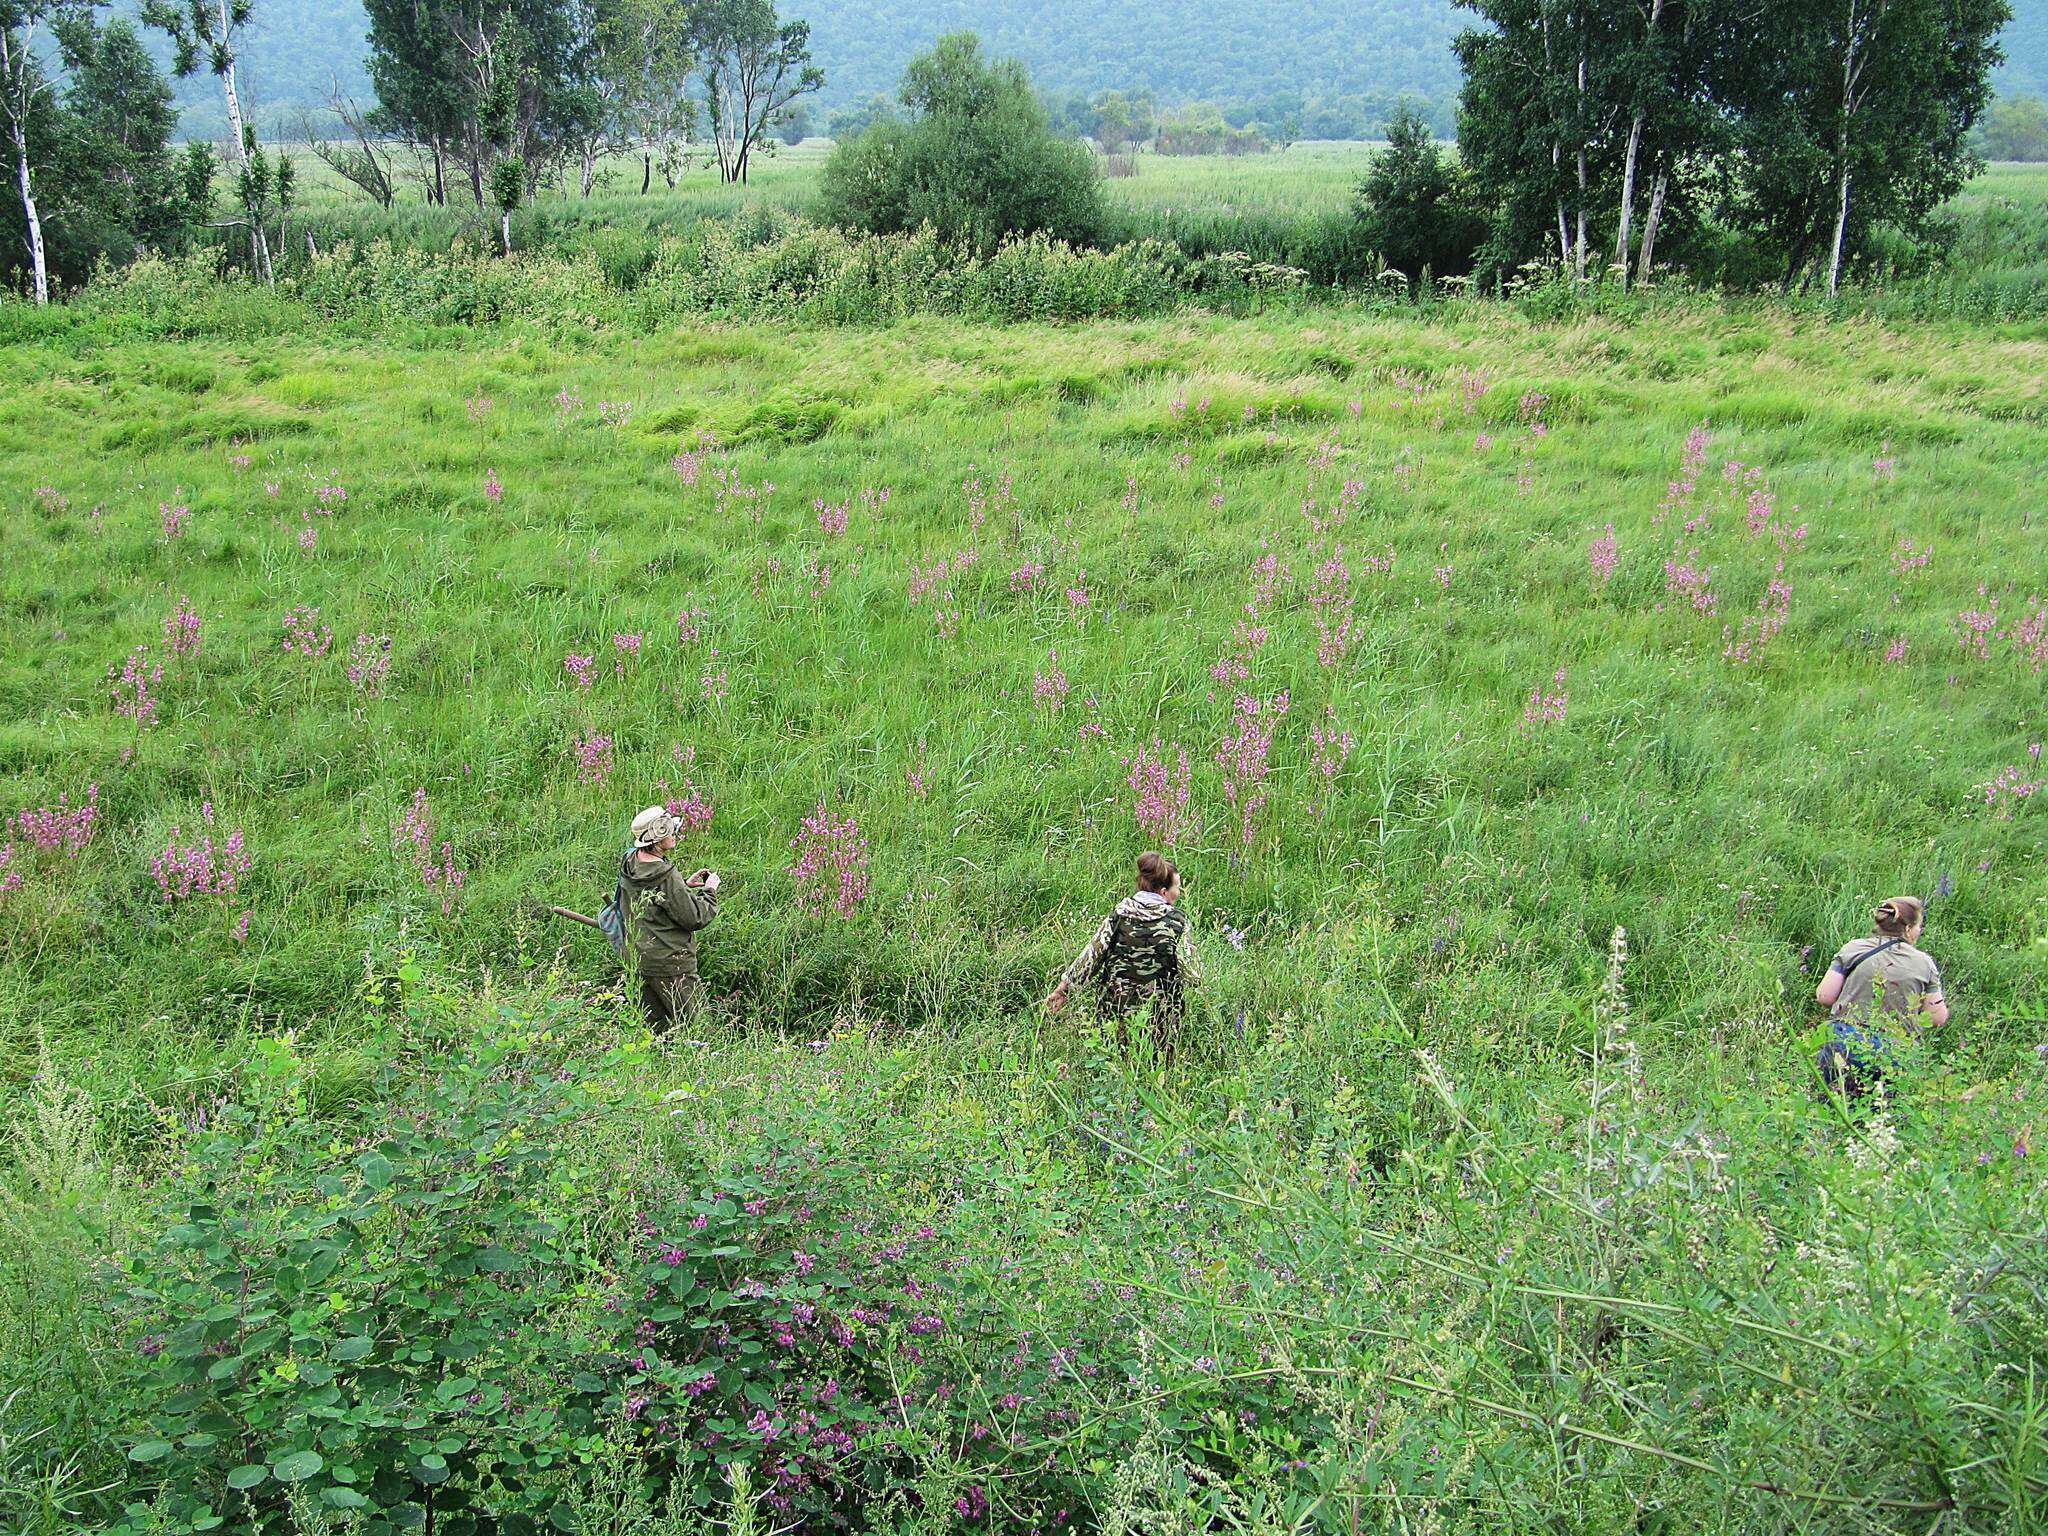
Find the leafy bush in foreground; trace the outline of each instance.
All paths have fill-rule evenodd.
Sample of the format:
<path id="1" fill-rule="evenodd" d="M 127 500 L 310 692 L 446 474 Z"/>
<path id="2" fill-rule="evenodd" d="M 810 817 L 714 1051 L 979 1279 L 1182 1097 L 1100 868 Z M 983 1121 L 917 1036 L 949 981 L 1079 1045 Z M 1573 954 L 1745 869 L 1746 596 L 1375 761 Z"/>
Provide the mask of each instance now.
<path id="1" fill-rule="evenodd" d="M 125 1318 L 144 1351 L 121 1394 L 147 1427 L 130 1433 L 126 1532 L 305 1528 L 309 1506 L 383 1530 L 619 1532 L 749 1518 L 810 1528 L 1191 1531 L 1231 1522 L 1346 1531 L 1381 1503 L 1434 1510 L 1446 1529 L 1476 1530 L 1567 1509 L 1559 1530 L 1615 1530 L 1645 1509 L 1723 1507 L 1731 1530 L 1792 1516 L 1819 1530 L 1949 1514 L 1958 1529 L 2027 1528 L 2048 1488 L 2035 1389 L 2048 1341 L 2032 1304 L 2044 1277 L 2025 1135 L 2005 1149 L 1996 1104 L 1961 1100 L 1931 1062 L 1912 1065 L 1909 1092 L 1847 1124 L 1797 1088 L 1711 1102 L 1680 1124 L 1635 1046 L 1618 951 L 1575 1078 L 1546 1076 L 1555 1133 L 1510 1118 L 1429 1049 L 1406 1058 L 1394 1031 L 1336 1061 L 1284 1039 L 1176 1090 L 1091 1041 L 964 1089 L 1010 1122 L 940 1121 L 894 1096 L 918 1050 L 843 1033 L 813 1049 L 743 1047 L 709 1074 L 632 1049 L 593 1051 L 586 1021 L 559 1008 L 486 1012 L 458 999 L 411 1007 L 380 1090 L 342 1123 L 308 1121 L 296 1054 L 275 1043 L 195 1141 L 163 1239 L 137 1262 Z"/>

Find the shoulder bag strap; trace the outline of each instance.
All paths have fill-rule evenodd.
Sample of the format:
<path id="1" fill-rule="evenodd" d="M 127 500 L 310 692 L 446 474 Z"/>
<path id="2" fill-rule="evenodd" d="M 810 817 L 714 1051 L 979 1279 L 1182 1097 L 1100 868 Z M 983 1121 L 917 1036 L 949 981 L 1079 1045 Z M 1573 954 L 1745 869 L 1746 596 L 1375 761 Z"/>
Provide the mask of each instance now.
<path id="1" fill-rule="evenodd" d="M 1881 953 L 1902 943 L 1902 939 L 1895 937 L 1883 941 L 1871 947 L 1858 956 L 1843 971 L 1844 980 L 1866 961 Z"/>

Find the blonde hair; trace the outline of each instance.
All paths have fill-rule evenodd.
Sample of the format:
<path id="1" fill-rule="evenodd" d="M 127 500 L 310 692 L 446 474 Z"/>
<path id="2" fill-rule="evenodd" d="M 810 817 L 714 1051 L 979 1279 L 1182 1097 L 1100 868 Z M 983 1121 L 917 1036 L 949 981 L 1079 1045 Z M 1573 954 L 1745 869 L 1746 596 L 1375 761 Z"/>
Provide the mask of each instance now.
<path id="1" fill-rule="evenodd" d="M 1873 921 L 1878 932 L 1890 937 L 1903 937 L 1924 922 L 1925 904 L 1921 899 L 1913 896 L 1898 896 L 1883 901 L 1873 911 Z"/>

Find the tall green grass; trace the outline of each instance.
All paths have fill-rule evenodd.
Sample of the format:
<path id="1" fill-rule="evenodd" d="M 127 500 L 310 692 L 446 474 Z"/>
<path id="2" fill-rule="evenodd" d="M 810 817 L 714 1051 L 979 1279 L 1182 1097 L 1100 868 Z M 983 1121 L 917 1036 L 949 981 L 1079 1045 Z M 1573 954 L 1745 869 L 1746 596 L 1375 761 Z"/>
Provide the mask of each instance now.
<path id="1" fill-rule="evenodd" d="M 991 1299 L 988 1332 L 945 1343 L 948 1380 L 993 1379 L 1022 1336 L 1115 1341 L 1100 1402 L 1063 1427 L 1020 1418 L 1015 1487 L 1080 1489 L 1079 1529 L 1641 1528 L 1645 1509 L 1692 1509 L 1716 1529 L 2025 1528 L 2041 1514 L 2039 1085 L 2042 799 L 1985 799 L 2043 736 L 2042 683 L 2018 637 L 2041 590 L 2039 333 L 1771 308 L 1339 307 L 993 326 L 924 312 L 854 329 L 760 318 L 797 243 L 748 257 L 748 306 L 675 302 L 652 266 L 627 290 L 572 262 L 480 263 L 466 318 L 456 269 L 394 262 L 375 285 L 267 294 L 160 273 L 48 314 L 7 311 L 0 426 L 0 744 L 9 814 L 97 791 L 98 823 L 81 854 L 15 852 L 22 884 L 0 895 L 0 1070 L 28 1104 L 0 1171 L 0 1521 L 39 1532 L 110 1523 L 165 1474 L 126 1458 L 170 1409 L 138 1337 L 159 1325 L 109 1257 L 163 1279 L 205 1140 L 247 1110 L 275 1132 L 223 1195 L 267 1220 L 266 1190 L 343 1177 L 476 1042 L 510 1041 L 512 1080 L 573 1067 L 625 1106 L 567 1141 L 543 1212 L 577 1234 L 547 1325 L 579 1349 L 628 1262 L 634 1197 L 760 1167 L 794 1136 L 875 1234 L 930 1223 Z M 1032 1007 L 1153 840 L 1134 820 L 1128 758 L 1188 750 L 1193 819 L 1174 843 L 1210 976 L 1176 1063 L 1128 1062 L 1077 1019 L 1041 1023 Z M 715 1009 L 687 1039 L 597 1071 L 632 1030 L 603 944 L 544 910 L 596 905 L 632 812 L 690 782 L 715 813 L 683 855 L 728 874 L 704 961 Z M 1880 896 L 1934 894 L 1930 934 L 1957 1016 L 1918 1053 L 1882 1120 L 1846 1120 L 1810 1094 L 1816 975 Z M 847 920 L 808 912 L 788 872 L 800 820 L 821 803 L 859 822 L 874 888 Z M 943 1527 L 993 1451 L 912 1434 L 865 1523 Z M 200 833 L 204 805 L 254 856 L 232 897 L 163 898 L 151 859 Z M 200 653 L 169 662 L 147 728 L 112 710 L 109 674 L 184 601 L 201 615 Z M 1238 694 L 1275 722 L 1250 838 L 1217 754 L 1244 729 Z M 1753 665 L 1724 653 L 1768 602 L 1783 527 L 1789 619 Z M 422 790 L 460 891 L 424 885 L 403 818 Z M 1317 645 L 1342 545 L 1354 621 L 1327 666 Z M 1689 508 L 1663 513 L 1689 430 L 1707 424 L 1707 459 Z M 372 695 L 344 672 L 356 636 L 391 639 L 389 679 Z M 334 642 L 313 661 L 283 649 L 285 614 L 311 606 Z M 1628 930 L 1627 1019 L 1598 1004 L 1614 928 Z M 1666 560 L 1712 565 L 1715 616 L 1669 590 Z M 1957 627 L 1996 598 L 2003 632 L 1978 659 Z M 657 1477 L 609 1420 L 585 1449 Z M 604 782 L 579 779 L 575 742 L 611 738 Z M 1218 1373 L 1261 1372 L 1247 1425 Z M 1531 692 L 1569 694 L 1561 723 L 1527 719 Z M 1587 547 L 1611 525 L 1620 561 L 1603 583 Z M 1330 726 L 1352 747 L 1325 775 L 1313 732 Z M 815 502 L 851 505 L 844 535 L 820 526 Z"/>

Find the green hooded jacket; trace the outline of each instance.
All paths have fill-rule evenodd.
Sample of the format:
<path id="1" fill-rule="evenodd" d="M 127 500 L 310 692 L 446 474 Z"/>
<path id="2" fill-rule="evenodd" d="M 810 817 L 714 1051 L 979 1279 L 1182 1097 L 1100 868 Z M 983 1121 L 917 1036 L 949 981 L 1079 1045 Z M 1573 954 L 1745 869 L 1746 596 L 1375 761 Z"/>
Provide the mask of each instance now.
<path id="1" fill-rule="evenodd" d="M 668 860 L 642 862 L 630 850 L 624 857 L 619 875 L 618 897 L 626 928 L 625 961 L 632 974 L 647 979 L 665 980 L 698 975 L 697 933 L 712 922 L 716 909 L 716 893 L 686 883 L 685 876 Z"/>

